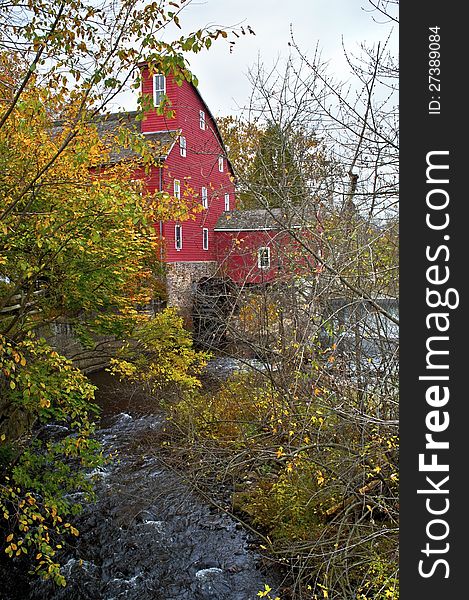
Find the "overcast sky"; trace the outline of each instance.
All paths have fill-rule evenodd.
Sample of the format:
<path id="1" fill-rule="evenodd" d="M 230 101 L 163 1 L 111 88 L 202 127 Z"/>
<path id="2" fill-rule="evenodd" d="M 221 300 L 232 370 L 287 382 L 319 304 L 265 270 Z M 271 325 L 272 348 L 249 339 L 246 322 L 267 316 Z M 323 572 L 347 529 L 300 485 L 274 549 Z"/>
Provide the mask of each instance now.
<path id="1" fill-rule="evenodd" d="M 199 90 L 214 115 L 218 116 L 237 113 L 241 107 L 247 104 L 250 92 L 250 87 L 247 77 L 248 70 L 260 59 L 268 69 L 279 59 L 284 61 L 289 53 L 290 25 L 298 44 L 305 53 L 312 53 L 318 43 L 324 60 L 330 61 L 330 72 L 340 77 L 347 77 L 342 48 L 342 36 L 347 50 L 356 51 L 360 42 L 371 42 L 385 39 L 390 29 L 390 24 L 375 23 L 367 0 L 192 0 L 181 14 L 181 22 L 184 33 L 209 25 L 232 26 L 239 24 L 250 25 L 257 35 L 241 36 L 230 53 L 228 44 L 220 39 L 212 45 L 209 51 L 203 51 L 197 55 L 188 55 L 191 68 L 199 80 Z M 393 36 L 393 45 L 397 52 L 397 29 Z M 128 110 L 133 108 L 131 100 L 126 102 Z"/>

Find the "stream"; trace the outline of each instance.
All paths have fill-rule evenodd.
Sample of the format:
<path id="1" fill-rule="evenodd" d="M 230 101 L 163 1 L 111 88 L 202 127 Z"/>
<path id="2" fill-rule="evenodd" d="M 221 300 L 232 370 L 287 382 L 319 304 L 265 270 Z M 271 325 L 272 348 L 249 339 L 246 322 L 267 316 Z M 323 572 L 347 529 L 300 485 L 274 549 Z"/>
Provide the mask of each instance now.
<path id="1" fill-rule="evenodd" d="M 97 402 L 103 410 L 101 423 L 97 435 L 107 453 L 116 453 L 115 459 L 95 472 L 97 499 L 95 503 L 86 505 L 76 522 L 80 534 L 74 546 L 68 548 L 62 560 L 64 574 L 68 582 L 66 588 L 59 588 L 50 582 L 36 581 L 8 586 L 10 590 L 0 590 L 2 600 L 30 599 L 35 600 L 255 600 L 267 582 L 273 589 L 271 593 L 274 598 L 281 578 L 273 572 L 266 572 L 253 537 L 234 519 L 205 502 L 188 488 L 181 476 L 164 466 L 154 439 L 164 422 L 164 415 L 143 396 L 128 394 L 117 388 L 108 374 L 101 372 L 90 377 L 98 387 Z"/>

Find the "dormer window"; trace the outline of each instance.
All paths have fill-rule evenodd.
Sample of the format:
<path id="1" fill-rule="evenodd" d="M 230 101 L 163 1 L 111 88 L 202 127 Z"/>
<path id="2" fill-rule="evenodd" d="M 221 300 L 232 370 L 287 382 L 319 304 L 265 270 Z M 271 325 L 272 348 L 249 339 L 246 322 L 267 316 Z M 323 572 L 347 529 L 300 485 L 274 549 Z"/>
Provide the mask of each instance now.
<path id="1" fill-rule="evenodd" d="M 200 128 L 201 130 L 205 130 L 206 125 L 205 120 L 205 112 L 201 110 L 199 112 L 199 122 Z"/>
<path id="2" fill-rule="evenodd" d="M 180 136 L 179 139 L 180 153 L 181 157 L 186 157 L 187 153 L 187 142 L 185 137 L 184 136 Z"/>
<path id="3" fill-rule="evenodd" d="M 223 172 L 224 170 L 224 161 L 223 156 L 220 155 L 218 158 L 218 168 L 219 172 Z"/>
<path id="4" fill-rule="evenodd" d="M 154 107 L 158 107 L 160 104 L 163 98 L 166 93 L 166 83 L 165 76 L 161 74 L 155 74 L 153 77 L 153 103 Z"/>
<path id="5" fill-rule="evenodd" d="M 208 192 L 206 187 L 202 187 L 201 189 L 201 193 L 202 205 L 204 209 L 207 209 L 208 207 Z"/>

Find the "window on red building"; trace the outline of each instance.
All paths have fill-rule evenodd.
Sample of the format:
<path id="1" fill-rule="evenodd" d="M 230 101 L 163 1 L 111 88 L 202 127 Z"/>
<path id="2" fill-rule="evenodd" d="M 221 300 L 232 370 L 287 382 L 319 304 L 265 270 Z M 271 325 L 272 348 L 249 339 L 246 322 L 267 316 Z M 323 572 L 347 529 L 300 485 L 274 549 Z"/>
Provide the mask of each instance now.
<path id="1" fill-rule="evenodd" d="M 226 211 L 230 211 L 230 198 L 229 194 L 225 194 L 224 199 L 224 210 Z"/>
<path id="2" fill-rule="evenodd" d="M 175 249 L 179 251 L 180 250 L 182 249 L 182 225 L 175 225 Z"/>
<path id="3" fill-rule="evenodd" d="M 219 156 L 218 161 L 218 166 L 219 172 L 223 172 L 224 170 L 224 163 L 223 156 Z"/>
<path id="4" fill-rule="evenodd" d="M 141 196 L 143 196 L 143 180 L 141 179 L 131 179 L 132 188 Z"/>
<path id="5" fill-rule="evenodd" d="M 201 110 L 199 112 L 199 121 L 200 129 L 205 130 L 205 124 L 206 126 L 205 119 L 205 112 Z"/>
<path id="6" fill-rule="evenodd" d="M 181 197 L 180 181 L 176 179 L 174 181 L 174 197 L 178 199 L 182 198 Z"/>
<path id="7" fill-rule="evenodd" d="M 209 232 L 208 228 L 203 228 L 203 250 L 208 250 L 209 248 Z"/>
<path id="8" fill-rule="evenodd" d="M 160 74 L 155 74 L 153 77 L 153 103 L 155 107 L 158 107 L 166 92 L 166 85 L 165 76 Z"/>
<path id="9" fill-rule="evenodd" d="M 181 157 L 186 157 L 187 153 L 187 142 L 185 137 L 184 136 L 180 136 L 179 141 L 180 149 L 180 153 Z"/>
<path id="10" fill-rule="evenodd" d="M 207 209 L 208 207 L 208 192 L 206 187 L 202 187 L 201 190 L 202 205 L 204 209 Z"/>
<path id="11" fill-rule="evenodd" d="M 260 247 L 258 250 L 258 268 L 263 269 L 269 269 L 270 267 L 270 248 L 268 247 Z"/>

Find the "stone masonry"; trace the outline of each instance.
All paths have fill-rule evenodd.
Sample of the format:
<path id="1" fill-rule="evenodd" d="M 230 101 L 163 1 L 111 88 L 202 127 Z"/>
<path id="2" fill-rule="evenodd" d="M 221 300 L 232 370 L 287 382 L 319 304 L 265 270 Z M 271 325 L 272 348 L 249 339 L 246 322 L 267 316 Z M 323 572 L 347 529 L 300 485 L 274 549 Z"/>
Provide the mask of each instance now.
<path id="1" fill-rule="evenodd" d="M 186 318 L 190 318 L 193 306 L 193 294 L 194 284 L 198 283 L 203 277 L 211 277 L 216 273 L 218 266 L 215 261 L 207 261 L 205 262 L 176 262 L 167 264 L 166 283 L 168 302 L 168 306 L 177 308 L 182 315 Z"/>

